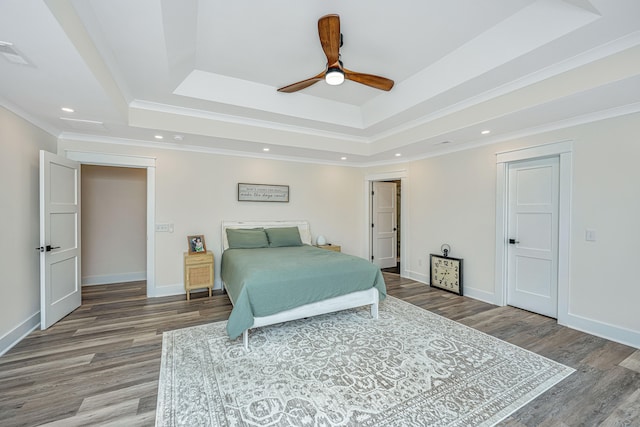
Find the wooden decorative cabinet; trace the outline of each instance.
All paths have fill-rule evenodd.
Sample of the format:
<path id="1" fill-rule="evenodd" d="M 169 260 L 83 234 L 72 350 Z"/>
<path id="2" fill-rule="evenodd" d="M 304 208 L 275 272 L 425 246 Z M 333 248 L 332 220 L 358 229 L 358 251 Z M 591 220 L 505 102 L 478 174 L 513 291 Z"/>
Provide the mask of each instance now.
<path id="1" fill-rule="evenodd" d="M 214 284 L 214 255 L 210 250 L 205 253 L 190 254 L 187 252 L 184 253 L 184 284 L 186 292 L 187 300 L 190 300 L 190 291 L 193 289 L 197 289 L 208 288 L 209 292 L 209 297 L 211 297 Z"/>
<path id="2" fill-rule="evenodd" d="M 330 245 L 326 244 L 324 245 L 317 245 L 318 248 L 329 250 L 337 252 L 341 252 L 341 246 L 337 245 Z"/>

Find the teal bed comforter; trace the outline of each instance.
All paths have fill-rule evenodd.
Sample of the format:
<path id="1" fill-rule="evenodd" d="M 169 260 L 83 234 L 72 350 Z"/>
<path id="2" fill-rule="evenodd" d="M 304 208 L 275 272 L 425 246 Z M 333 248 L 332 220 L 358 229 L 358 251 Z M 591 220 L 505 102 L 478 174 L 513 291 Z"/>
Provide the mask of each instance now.
<path id="1" fill-rule="evenodd" d="M 270 315 L 306 304 L 374 287 L 378 289 L 381 301 L 386 297 L 386 286 L 379 267 L 361 258 L 345 254 L 318 248 L 308 245 L 303 246 L 247 249 L 228 249 L 222 255 L 221 276 L 233 302 L 234 306 L 227 324 L 227 332 L 231 339 L 235 339 L 253 325 L 254 317 L 261 317 Z"/>

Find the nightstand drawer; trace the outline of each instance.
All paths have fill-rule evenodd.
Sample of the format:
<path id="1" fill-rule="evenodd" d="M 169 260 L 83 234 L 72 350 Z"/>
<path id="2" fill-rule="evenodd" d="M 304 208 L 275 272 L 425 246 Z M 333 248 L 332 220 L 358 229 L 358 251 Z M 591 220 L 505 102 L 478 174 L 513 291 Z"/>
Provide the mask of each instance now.
<path id="1" fill-rule="evenodd" d="M 213 261 L 213 253 L 211 252 L 206 252 L 208 253 L 194 254 L 190 254 L 192 255 L 186 254 L 185 257 L 185 265 L 192 265 L 204 263 L 208 263 Z"/>

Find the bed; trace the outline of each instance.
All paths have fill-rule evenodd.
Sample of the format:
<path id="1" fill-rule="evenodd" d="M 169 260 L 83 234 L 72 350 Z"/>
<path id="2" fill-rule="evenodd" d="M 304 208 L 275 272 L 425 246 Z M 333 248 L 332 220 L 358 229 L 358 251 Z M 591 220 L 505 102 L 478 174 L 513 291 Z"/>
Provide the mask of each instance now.
<path id="1" fill-rule="evenodd" d="M 386 297 L 386 289 L 383 277 L 378 267 L 364 259 L 312 246 L 310 228 L 307 221 L 253 221 L 249 222 L 223 221 L 222 228 L 223 253 L 221 264 L 221 275 L 224 287 L 234 305 L 227 324 L 227 333 L 232 340 L 242 335 L 244 347 L 248 350 L 248 331 L 251 329 L 292 320 L 368 305 L 373 319 L 378 318 L 378 302 Z M 262 239 L 261 230 L 267 236 L 266 243 Z M 290 233 L 297 231 L 296 237 Z"/>

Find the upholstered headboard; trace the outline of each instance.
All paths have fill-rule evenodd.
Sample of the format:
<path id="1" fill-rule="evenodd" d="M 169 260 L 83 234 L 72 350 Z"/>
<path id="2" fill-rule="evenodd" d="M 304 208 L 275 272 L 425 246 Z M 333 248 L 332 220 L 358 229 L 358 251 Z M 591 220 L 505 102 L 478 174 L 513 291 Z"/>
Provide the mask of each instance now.
<path id="1" fill-rule="evenodd" d="M 270 221 L 223 221 L 221 230 L 222 234 L 221 239 L 223 247 L 223 251 L 229 248 L 226 231 L 227 228 L 238 229 L 248 229 L 261 227 L 266 228 L 276 228 L 297 226 L 300 232 L 300 236 L 303 244 L 311 244 L 311 233 L 308 221 L 300 220 L 272 220 Z"/>

